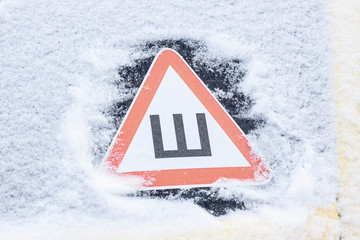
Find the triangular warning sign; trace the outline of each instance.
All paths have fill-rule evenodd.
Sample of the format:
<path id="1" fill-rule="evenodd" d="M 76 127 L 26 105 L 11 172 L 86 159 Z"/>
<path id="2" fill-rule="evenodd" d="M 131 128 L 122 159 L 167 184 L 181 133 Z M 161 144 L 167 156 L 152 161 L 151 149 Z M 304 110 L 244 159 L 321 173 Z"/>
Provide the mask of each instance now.
<path id="1" fill-rule="evenodd" d="M 257 182 L 267 179 L 269 174 L 259 158 L 254 154 L 244 134 L 231 117 L 210 92 L 204 84 L 179 54 L 170 49 L 163 49 L 155 58 L 112 143 L 104 161 L 104 167 L 114 173 L 121 175 L 132 175 L 144 177 L 148 187 L 166 187 L 197 186 L 210 185 L 220 179 L 230 179 L 247 180 Z"/>

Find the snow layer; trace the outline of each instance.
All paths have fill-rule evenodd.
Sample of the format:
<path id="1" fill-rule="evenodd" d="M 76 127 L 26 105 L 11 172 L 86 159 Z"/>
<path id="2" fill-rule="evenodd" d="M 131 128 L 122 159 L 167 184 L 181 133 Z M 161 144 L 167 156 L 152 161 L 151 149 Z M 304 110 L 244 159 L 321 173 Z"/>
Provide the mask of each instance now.
<path id="1" fill-rule="evenodd" d="M 311 209 L 324 206 L 335 201 L 337 190 L 337 168 L 334 126 L 334 106 L 328 5 L 321 1 L 168 1 L 119 1 L 109 0 L 98 3 L 87 1 L 48 1 L 0 0 L 0 7 L 0 146 L 0 238 L 29 238 L 69 236 L 78 239 L 84 229 L 84 236 L 96 236 L 97 230 L 108 237 L 119 236 L 133 238 L 155 235 L 160 232 L 196 232 L 199 238 L 206 238 L 206 231 L 224 221 L 241 219 L 245 216 L 257 213 L 270 218 L 288 210 L 296 211 L 294 215 L 282 215 L 287 220 L 282 222 L 284 227 L 304 225 Z M 102 176 L 93 164 L 94 158 L 92 147 L 96 141 L 110 142 L 112 130 L 102 111 L 114 101 L 125 97 L 118 94 L 112 83 L 117 77 L 117 66 L 131 62 L 136 56 L 132 55 L 136 45 L 148 40 L 170 39 L 168 38 L 191 38 L 205 41 L 212 56 L 245 58 L 248 63 L 248 74 L 240 89 L 256 101 L 250 115 L 263 115 L 268 124 L 247 136 L 272 170 L 272 182 L 263 186 L 240 186 L 234 182 L 223 194 L 249 199 L 258 203 L 250 212 L 237 212 L 223 218 L 214 218 L 204 210 L 190 202 L 132 198 L 125 197 L 121 194 L 131 192 L 133 181 Z M 291 232 L 282 232 L 285 239 Z M 105 129 L 97 133 L 100 125 Z M 265 211 L 269 208 L 280 210 Z"/>

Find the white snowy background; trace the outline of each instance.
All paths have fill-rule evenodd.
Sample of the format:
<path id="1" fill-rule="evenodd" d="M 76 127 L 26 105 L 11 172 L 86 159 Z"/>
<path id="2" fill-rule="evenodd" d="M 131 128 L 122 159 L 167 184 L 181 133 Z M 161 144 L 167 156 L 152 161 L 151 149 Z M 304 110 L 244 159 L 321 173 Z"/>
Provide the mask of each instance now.
<path id="1" fill-rule="evenodd" d="M 331 55 L 329 12 L 327 1 L 185 1 L 181 0 L 167 1 L 46 1 L 0 0 L 0 239 L 45 239 L 61 237 L 65 232 L 76 239 L 82 236 L 121 236 L 129 239 L 158 232 L 175 232 L 199 229 L 197 233 L 201 239 L 201 229 L 213 226 L 223 219 L 236 219 L 249 214 L 274 214 L 273 209 L 296 211 L 295 215 L 280 221 L 296 224 L 307 214 L 306 209 L 314 209 L 335 201 L 337 192 L 337 167 L 335 137 L 334 96 Z M 111 125 L 102 111 L 121 98 L 112 83 L 117 77 L 117 66 L 131 63 L 135 46 L 144 41 L 187 38 L 205 41 L 212 56 L 246 59 L 248 74 L 239 89 L 254 99 L 255 104 L 250 115 L 262 115 L 266 120 L 266 126 L 255 131 L 248 136 L 271 170 L 272 180 L 268 186 L 242 186 L 234 183 L 222 194 L 243 197 L 258 203 L 251 211 L 239 211 L 217 219 L 204 210 L 190 202 L 132 198 L 121 196 L 134 190 L 122 179 L 114 179 L 101 175 L 92 163 L 94 159 L 92 148 L 96 141 L 109 142 L 110 132 L 94 133 L 94 127 Z"/>

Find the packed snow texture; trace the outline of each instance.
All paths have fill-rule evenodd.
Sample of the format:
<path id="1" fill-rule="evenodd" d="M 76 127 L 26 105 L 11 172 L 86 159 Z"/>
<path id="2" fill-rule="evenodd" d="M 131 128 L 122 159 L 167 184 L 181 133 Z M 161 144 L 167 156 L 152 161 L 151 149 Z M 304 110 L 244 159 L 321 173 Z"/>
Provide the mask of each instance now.
<path id="1" fill-rule="evenodd" d="M 0 139 L 0 239 L 19 238 L 59 237 L 65 234 L 79 239 L 82 233 L 89 237 L 98 232 L 107 236 L 126 236 L 130 239 L 167 231 L 170 235 L 175 232 L 196 230 L 198 237 L 205 238 L 201 229 L 209 229 L 222 221 L 241 219 L 248 215 L 261 214 L 268 217 L 290 210 L 297 213 L 277 221 L 289 227 L 305 222 L 308 211 L 335 202 L 337 191 L 337 170 L 333 89 L 328 3 L 320 1 L 167 1 L 102 1 L 97 3 L 89 1 L 46 1 L 0 0 Z M 111 141 L 113 131 L 103 111 L 115 101 L 124 98 L 113 85 L 114 79 L 118 78 L 117 68 L 136 60 L 136 46 L 147 41 L 185 38 L 205 41 L 210 57 L 237 58 L 246 60 L 247 74 L 239 89 L 252 98 L 255 103 L 248 116 L 263 116 L 267 124 L 248 135 L 249 140 L 271 170 L 272 178 L 268 184 L 259 186 L 243 185 L 233 182 L 222 193 L 224 197 L 241 197 L 256 205 L 249 211 L 237 211 L 221 218 L 212 217 L 203 209 L 188 201 L 174 201 L 123 197 L 124 193 L 131 193 L 138 184 L 137 180 L 103 176 L 94 165 L 93 145 L 98 141 L 102 143 Z"/>

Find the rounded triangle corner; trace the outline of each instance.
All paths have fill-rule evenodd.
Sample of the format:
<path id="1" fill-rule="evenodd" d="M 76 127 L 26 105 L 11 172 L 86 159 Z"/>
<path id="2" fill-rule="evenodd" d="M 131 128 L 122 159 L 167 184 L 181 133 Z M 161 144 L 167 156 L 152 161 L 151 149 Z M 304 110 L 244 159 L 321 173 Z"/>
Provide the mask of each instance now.
<path id="1" fill-rule="evenodd" d="M 162 48 L 159 52 L 157 56 L 158 57 L 163 57 L 178 58 L 183 59 L 179 53 L 175 50 L 171 48 Z"/>
<path id="2" fill-rule="evenodd" d="M 268 168 L 263 165 L 257 169 L 255 170 L 254 177 L 255 182 L 261 184 L 265 184 L 269 182 L 272 178 L 271 172 Z"/>

